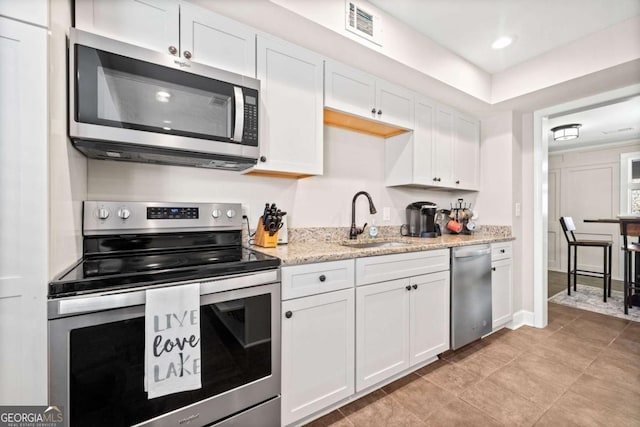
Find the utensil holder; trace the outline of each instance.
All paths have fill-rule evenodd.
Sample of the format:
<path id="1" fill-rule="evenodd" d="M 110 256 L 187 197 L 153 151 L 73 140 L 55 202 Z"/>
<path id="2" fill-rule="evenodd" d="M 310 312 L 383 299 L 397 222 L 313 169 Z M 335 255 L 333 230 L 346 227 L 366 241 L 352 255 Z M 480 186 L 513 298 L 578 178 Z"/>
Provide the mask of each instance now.
<path id="1" fill-rule="evenodd" d="M 269 232 L 264 230 L 264 224 L 262 218 L 260 218 L 256 229 L 255 240 L 254 239 L 255 245 L 267 248 L 277 247 L 278 241 L 278 232 L 276 231 L 273 235 L 269 235 Z"/>

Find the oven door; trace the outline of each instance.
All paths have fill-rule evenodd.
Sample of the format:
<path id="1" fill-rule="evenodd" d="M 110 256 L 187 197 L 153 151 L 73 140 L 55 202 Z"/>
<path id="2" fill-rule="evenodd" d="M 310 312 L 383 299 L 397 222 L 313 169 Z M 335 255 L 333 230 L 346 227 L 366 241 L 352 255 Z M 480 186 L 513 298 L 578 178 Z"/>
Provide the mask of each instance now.
<path id="1" fill-rule="evenodd" d="M 206 66 L 77 30 L 70 29 L 69 75 L 70 135 L 74 140 L 107 141 L 150 147 L 232 156 L 258 158 L 258 96 L 259 82 L 254 79 Z"/>
<path id="2" fill-rule="evenodd" d="M 66 426 L 128 426 L 132 425 L 171 426 L 192 422 L 196 425 L 207 425 L 277 397 L 280 392 L 280 324 L 279 312 L 280 298 L 279 283 L 201 295 L 201 361 L 202 389 L 177 393 L 149 400 L 144 389 L 144 305 L 129 306 L 50 320 L 50 403 L 64 406 Z M 120 299 L 120 306 L 144 297 L 144 292 L 137 291 L 127 294 L 112 294 L 106 296 L 74 299 L 76 307 L 111 306 Z M 279 411 L 277 420 L 263 420 L 265 425 L 279 425 Z"/>

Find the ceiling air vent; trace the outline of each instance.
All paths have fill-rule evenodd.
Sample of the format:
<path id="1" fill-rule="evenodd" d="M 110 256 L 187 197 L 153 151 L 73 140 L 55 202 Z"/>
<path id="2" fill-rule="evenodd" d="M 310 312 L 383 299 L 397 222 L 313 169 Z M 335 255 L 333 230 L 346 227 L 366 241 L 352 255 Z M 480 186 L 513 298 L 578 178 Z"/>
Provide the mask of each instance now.
<path id="1" fill-rule="evenodd" d="M 376 15 L 369 7 L 365 9 L 358 3 L 352 1 L 346 0 L 345 5 L 346 6 L 345 17 L 346 29 L 380 46 L 382 45 L 381 34 L 381 23 L 380 16 Z"/>

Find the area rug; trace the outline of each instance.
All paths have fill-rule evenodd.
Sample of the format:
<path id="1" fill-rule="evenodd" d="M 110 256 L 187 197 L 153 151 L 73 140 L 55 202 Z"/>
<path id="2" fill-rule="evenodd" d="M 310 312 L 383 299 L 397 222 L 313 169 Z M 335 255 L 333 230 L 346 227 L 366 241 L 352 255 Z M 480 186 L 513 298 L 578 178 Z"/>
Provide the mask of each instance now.
<path id="1" fill-rule="evenodd" d="M 607 303 L 603 302 L 603 290 L 600 288 L 578 284 L 576 292 L 572 291 L 572 295 L 567 295 L 567 291 L 563 290 L 549 298 L 548 301 L 559 304 L 595 312 L 629 320 L 640 322 L 640 307 L 634 307 L 629 309 L 629 314 L 625 315 L 623 309 L 623 292 L 612 290 L 612 296 L 607 298 Z"/>

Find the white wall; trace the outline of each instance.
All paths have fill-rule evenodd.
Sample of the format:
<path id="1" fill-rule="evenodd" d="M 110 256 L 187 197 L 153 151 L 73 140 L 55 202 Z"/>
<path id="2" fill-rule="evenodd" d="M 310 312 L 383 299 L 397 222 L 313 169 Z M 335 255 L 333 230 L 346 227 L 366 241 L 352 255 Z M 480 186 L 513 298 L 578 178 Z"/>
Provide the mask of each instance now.
<path id="1" fill-rule="evenodd" d="M 87 159 L 72 147 L 67 136 L 67 89 L 66 38 L 71 22 L 71 0 L 50 1 L 49 73 L 49 113 L 50 117 L 49 134 L 49 162 L 50 226 L 49 275 L 51 279 L 80 258 L 82 253 L 82 236 L 81 201 L 85 199 L 87 194 Z"/>
<path id="2" fill-rule="evenodd" d="M 324 130 L 324 175 L 297 180 L 243 175 L 235 172 L 168 166 L 125 163 L 121 162 L 89 160 L 88 198 L 94 200 L 187 201 L 221 201 L 246 203 L 250 206 L 250 220 L 253 227 L 266 202 L 274 202 L 289 213 L 289 227 L 343 226 L 348 227 L 351 221 L 351 201 L 357 191 L 364 190 L 370 193 L 379 213 L 372 217 L 368 212 L 368 204 L 363 200 L 358 200 L 356 219 L 359 225 L 375 219 L 377 225 L 399 225 L 405 222 L 405 206 L 414 201 L 432 201 L 446 207 L 460 197 L 475 204 L 476 193 L 458 193 L 417 189 L 385 188 L 384 183 L 384 141 L 380 138 L 326 126 Z M 383 207 L 391 207 L 391 221 L 382 221 Z M 481 217 L 478 224 L 488 224 Z"/>
<path id="3" fill-rule="evenodd" d="M 485 222 L 489 224 L 512 225 L 512 155 L 514 134 L 513 133 L 512 112 L 508 111 L 481 121 L 481 148 L 480 152 L 481 160 L 480 180 L 481 184 L 480 193 L 478 194 L 476 207 L 479 214 L 481 214 Z"/>

